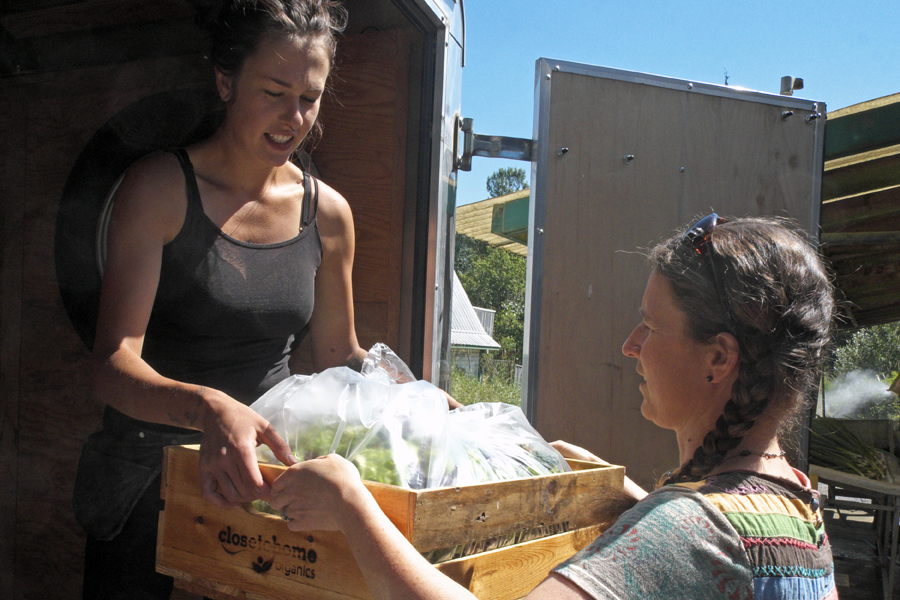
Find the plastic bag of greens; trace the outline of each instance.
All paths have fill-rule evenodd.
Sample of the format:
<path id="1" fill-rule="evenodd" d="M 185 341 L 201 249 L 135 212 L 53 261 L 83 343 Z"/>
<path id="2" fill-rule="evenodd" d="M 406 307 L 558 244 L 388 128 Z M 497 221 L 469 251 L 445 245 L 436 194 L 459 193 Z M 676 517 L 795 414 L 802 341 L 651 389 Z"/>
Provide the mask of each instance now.
<path id="1" fill-rule="evenodd" d="M 519 407 L 501 403 L 480 403 L 455 409 L 449 415 L 447 423 L 449 428 L 447 450 L 450 469 L 446 475 L 444 485 L 451 486 L 504 480 L 571 471 L 568 462 L 530 425 Z"/>
<path id="2" fill-rule="evenodd" d="M 356 465 L 363 479 L 416 489 L 463 485 L 538 475 L 569 470 L 567 463 L 529 424 L 518 407 L 498 403 L 480 404 L 449 411 L 443 391 L 428 382 L 416 381 L 403 361 L 385 345 L 379 344 L 371 349 L 359 374 L 346 367 L 333 368 L 312 376 L 293 376 L 281 382 L 250 406 L 269 421 L 290 446 L 295 456 L 301 461 L 332 453 L 340 454 Z M 277 462 L 268 447 L 260 446 L 257 455 L 262 462 Z"/>
<path id="3" fill-rule="evenodd" d="M 281 382 L 250 407 L 269 421 L 290 446 L 294 455 L 301 461 L 336 452 L 355 464 L 363 479 L 416 489 L 428 486 L 433 452 L 445 446 L 447 403 L 439 389 L 426 382 L 412 382 L 401 385 L 394 384 L 384 371 L 376 369 L 365 376 L 345 367 L 329 369 L 312 377 L 293 377 Z M 256 451 L 261 462 L 277 462 L 268 447 L 260 446 Z M 444 472 L 442 464 L 433 470 Z"/>

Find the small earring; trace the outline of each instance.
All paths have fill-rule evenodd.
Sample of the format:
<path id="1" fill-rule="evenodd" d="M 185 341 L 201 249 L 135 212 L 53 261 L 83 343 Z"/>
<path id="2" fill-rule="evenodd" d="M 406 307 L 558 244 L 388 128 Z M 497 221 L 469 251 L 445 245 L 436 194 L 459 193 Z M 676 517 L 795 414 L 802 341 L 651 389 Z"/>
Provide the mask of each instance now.
<path id="1" fill-rule="evenodd" d="M 712 382 L 713 380 L 713 376 L 709 375 L 705 377 L 707 382 Z"/>

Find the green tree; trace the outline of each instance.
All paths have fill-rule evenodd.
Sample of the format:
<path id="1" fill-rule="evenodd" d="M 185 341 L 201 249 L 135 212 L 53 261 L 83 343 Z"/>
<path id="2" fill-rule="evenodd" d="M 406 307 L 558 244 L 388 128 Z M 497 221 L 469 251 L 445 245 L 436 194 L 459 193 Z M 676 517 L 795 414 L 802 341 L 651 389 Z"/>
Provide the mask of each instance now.
<path id="1" fill-rule="evenodd" d="M 487 178 L 486 187 L 490 198 L 494 198 L 529 188 L 525 170 L 521 168 L 512 167 L 510 168 L 500 168 Z"/>
<path id="2" fill-rule="evenodd" d="M 476 262 L 484 257 L 490 251 L 491 246 L 486 242 L 460 234 L 456 234 L 455 245 L 455 271 L 461 277 L 469 272 L 473 269 Z"/>
<path id="3" fill-rule="evenodd" d="M 493 337 L 501 346 L 500 358 L 521 362 L 524 327 L 526 268 L 525 258 L 457 233 L 456 242 L 457 249 L 455 267 L 461 282 L 473 306 L 495 310 Z"/>
<path id="4" fill-rule="evenodd" d="M 868 370 L 873 371 L 882 377 L 888 376 L 894 372 L 900 370 L 900 321 L 887 324 L 865 328 L 854 332 L 844 344 L 836 348 L 834 353 L 833 374 L 837 376 L 856 370 Z"/>

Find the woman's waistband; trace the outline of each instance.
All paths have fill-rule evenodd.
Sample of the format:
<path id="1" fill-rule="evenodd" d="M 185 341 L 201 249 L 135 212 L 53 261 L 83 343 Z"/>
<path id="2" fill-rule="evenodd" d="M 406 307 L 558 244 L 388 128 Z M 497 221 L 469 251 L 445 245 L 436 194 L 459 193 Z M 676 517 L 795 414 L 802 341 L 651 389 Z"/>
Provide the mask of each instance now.
<path id="1" fill-rule="evenodd" d="M 178 445 L 188 443 L 197 443 L 202 435 L 199 431 L 134 419 L 107 405 L 103 415 L 103 429 L 106 434 L 119 438 L 139 440 L 145 442 L 152 442 L 156 441 L 165 445 Z"/>

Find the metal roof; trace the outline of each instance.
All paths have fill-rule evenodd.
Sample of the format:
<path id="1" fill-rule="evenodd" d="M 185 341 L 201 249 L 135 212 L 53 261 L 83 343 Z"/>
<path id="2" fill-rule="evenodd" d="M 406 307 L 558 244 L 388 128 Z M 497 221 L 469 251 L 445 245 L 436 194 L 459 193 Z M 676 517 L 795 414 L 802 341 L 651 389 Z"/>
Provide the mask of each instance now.
<path id="1" fill-rule="evenodd" d="M 457 347 L 490 350 L 498 350 L 502 347 L 486 332 L 469 299 L 457 275 L 454 271 L 453 278 L 451 328 L 451 347 Z"/>

